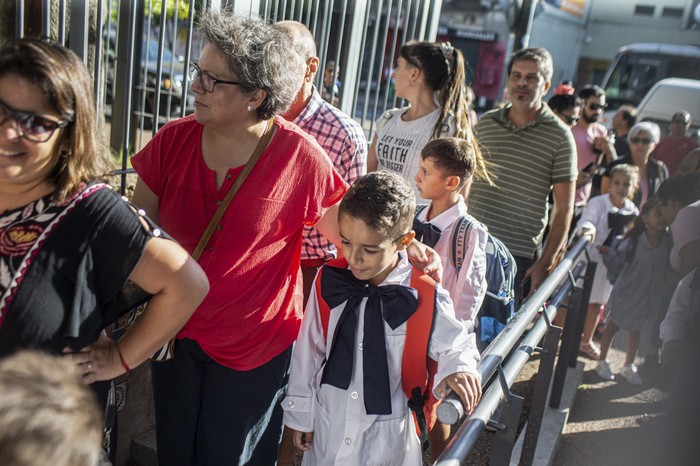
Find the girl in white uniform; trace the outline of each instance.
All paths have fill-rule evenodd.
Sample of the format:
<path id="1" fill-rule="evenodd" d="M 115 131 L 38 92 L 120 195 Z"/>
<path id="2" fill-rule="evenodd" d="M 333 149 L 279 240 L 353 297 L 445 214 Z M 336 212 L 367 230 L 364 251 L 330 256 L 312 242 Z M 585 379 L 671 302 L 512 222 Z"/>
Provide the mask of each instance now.
<path id="1" fill-rule="evenodd" d="M 590 199 L 580 219 L 577 227 L 579 234 L 592 233 L 595 237 L 592 243 L 588 245 L 588 252 L 589 260 L 597 263 L 596 272 L 594 278 L 582 337 L 580 345 L 580 352 L 592 359 L 597 360 L 600 356 L 600 349 L 591 341 L 599 319 L 601 307 L 607 302 L 612 290 L 612 284 L 607 277 L 607 269 L 601 258 L 601 252 L 606 252 L 611 244 L 612 237 L 624 234 L 625 227 L 638 214 L 638 210 L 631 200 L 639 179 L 639 172 L 637 167 L 626 164 L 615 166 L 611 172 L 611 187 L 610 192 Z"/>

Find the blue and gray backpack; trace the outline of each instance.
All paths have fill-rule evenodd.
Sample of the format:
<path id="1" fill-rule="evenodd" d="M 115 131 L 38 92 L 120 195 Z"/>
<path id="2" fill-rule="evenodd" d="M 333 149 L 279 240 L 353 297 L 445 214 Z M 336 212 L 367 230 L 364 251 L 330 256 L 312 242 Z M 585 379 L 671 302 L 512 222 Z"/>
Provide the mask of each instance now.
<path id="1" fill-rule="evenodd" d="M 481 225 L 487 230 L 486 255 L 486 271 L 487 291 L 475 323 L 478 347 L 481 352 L 488 346 L 503 329 L 515 313 L 515 296 L 514 285 L 517 268 L 514 258 L 506 246 L 489 232 L 485 225 Z M 449 246 L 449 257 L 458 274 L 462 266 L 466 251 L 466 240 L 470 226 L 481 223 L 469 215 L 463 215 L 456 220 Z M 428 206 L 419 204 L 416 208 L 416 216 Z"/>

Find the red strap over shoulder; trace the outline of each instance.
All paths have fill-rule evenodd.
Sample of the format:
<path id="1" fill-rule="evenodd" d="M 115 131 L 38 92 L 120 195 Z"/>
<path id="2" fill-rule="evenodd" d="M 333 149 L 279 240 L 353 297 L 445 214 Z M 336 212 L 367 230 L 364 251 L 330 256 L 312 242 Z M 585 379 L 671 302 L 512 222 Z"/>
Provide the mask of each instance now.
<path id="1" fill-rule="evenodd" d="M 438 401 L 432 393 L 433 379 L 437 369 L 437 363 L 428 357 L 429 342 L 432 329 L 435 308 L 436 282 L 420 270 L 413 267 L 410 286 L 417 290 L 418 300 L 418 306 L 416 311 L 407 322 L 407 330 L 402 362 L 402 385 L 404 393 L 410 400 L 414 388 L 419 387 L 425 399 L 424 411 L 428 428 L 432 428 L 436 419 L 436 412 Z"/>
<path id="2" fill-rule="evenodd" d="M 319 314 L 323 331 L 324 341 L 327 341 L 327 334 L 330 315 L 330 309 L 326 301 L 322 298 L 321 289 L 321 277 L 325 267 L 321 267 L 315 279 L 315 286 L 316 294 L 319 310 Z M 346 268 L 348 264 L 345 258 L 339 257 L 340 258 L 333 259 L 325 264 L 338 268 Z"/>

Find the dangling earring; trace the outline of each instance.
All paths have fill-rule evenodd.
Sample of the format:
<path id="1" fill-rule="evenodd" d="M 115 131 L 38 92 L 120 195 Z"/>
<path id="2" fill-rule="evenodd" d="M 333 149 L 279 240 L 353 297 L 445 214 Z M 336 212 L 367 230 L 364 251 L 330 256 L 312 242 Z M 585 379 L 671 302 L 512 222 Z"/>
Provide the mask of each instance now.
<path id="1" fill-rule="evenodd" d="M 248 105 L 247 107 L 247 111 L 250 112 L 254 111 L 253 110 L 253 109 L 252 105 Z"/>

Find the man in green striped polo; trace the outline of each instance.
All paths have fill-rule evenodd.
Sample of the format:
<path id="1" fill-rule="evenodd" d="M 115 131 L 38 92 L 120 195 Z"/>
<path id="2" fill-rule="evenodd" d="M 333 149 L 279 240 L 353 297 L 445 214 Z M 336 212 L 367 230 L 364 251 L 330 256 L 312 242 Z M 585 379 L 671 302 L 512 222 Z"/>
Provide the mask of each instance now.
<path id="1" fill-rule="evenodd" d="M 476 133 L 485 158 L 491 163 L 490 169 L 495 176 L 495 186 L 475 179 L 468 201 L 469 213 L 488 226 L 492 234 L 502 240 L 514 256 L 517 266 L 516 287 L 523 290 L 517 304 L 542 283 L 556 263 L 556 259 L 565 246 L 572 214 L 577 168 L 576 147 L 571 132 L 542 99 L 549 89 L 553 72 L 552 57 L 544 48 L 530 48 L 515 51 L 508 65 L 507 91 L 510 102 L 502 108 L 493 110 L 483 115 L 476 126 Z M 551 228 L 545 245 L 540 245 L 549 214 L 547 200 L 552 191 L 554 203 Z"/>

